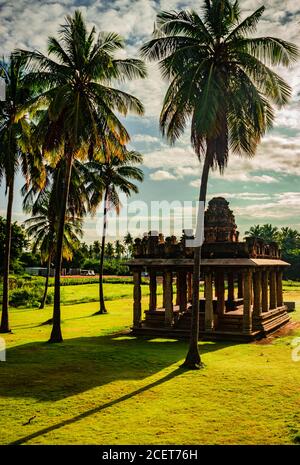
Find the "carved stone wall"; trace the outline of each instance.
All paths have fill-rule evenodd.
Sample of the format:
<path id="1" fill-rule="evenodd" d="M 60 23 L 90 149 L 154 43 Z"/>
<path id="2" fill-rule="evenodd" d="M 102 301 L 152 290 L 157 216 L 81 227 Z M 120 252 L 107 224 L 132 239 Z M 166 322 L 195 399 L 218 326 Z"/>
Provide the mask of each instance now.
<path id="1" fill-rule="evenodd" d="M 276 243 L 268 244 L 261 240 L 249 238 L 242 242 L 239 242 L 239 234 L 233 212 L 229 207 L 229 203 L 223 197 L 215 197 L 208 202 L 208 207 L 205 213 L 204 226 L 204 243 L 202 247 L 202 258 L 281 258 L 281 251 Z M 186 240 L 194 237 L 190 235 L 190 231 L 184 231 L 182 237 L 178 239 L 174 236 L 166 237 L 156 231 L 150 231 L 149 233 L 145 233 L 142 239 L 139 238 L 135 239 L 134 248 L 134 257 L 139 258 L 143 257 L 152 258 L 193 258 L 194 253 L 194 249 L 186 246 Z"/>
<path id="2" fill-rule="evenodd" d="M 205 242 L 209 243 L 220 242 L 238 242 L 239 234 L 237 230 L 237 226 L 235 223 L 235 219 L 234 215 L 232 211 L 229 207 L 229 203 L 222 197 L 215 197 L 209 201 L 207 210 L 205 212 L 204 229 Z"/>

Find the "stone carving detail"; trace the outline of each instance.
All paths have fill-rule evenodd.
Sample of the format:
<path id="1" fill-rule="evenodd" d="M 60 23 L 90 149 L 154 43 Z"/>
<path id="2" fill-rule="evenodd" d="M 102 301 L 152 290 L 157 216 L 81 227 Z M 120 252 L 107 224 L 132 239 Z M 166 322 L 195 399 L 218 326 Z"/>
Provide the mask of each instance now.
<path id="1" fill-rule="evenodd" d="M 277 243 L 272 243 L 268 244 L 261 240 L 250 238 L 246 238 L 244 242 L 239 242 L 239 234 L 233 212 L 229 209 L 229 204 L 223 197 L 217 197 L 210 200 L 208 207 L 205 213 L 204 232 L 205 241 L 202 247 L 202 258 L 281 258 L 281 252 Z M 175 236 L 165 237 L 156 231 L 152 231 L 145 233 L 142 239 L 138 238 L 134 240 L 134 258 L 193 258 L 194 254 L 194 249 L 190 247 L 186 247 L 186 240 L 194 237 L 189 230 L 184 230 L 182 237 L 178 240 Z"/>
<path id="2" fill-rule="evenodd" d="M 239 235 L 232 210 L 229 209 L 229 203 L 222 197 L 215 197 L 209 201 L 207 209 L 205 213 L 204 230 L 205 242 L 209 243 L 220 242 L 238 242 Z"/>

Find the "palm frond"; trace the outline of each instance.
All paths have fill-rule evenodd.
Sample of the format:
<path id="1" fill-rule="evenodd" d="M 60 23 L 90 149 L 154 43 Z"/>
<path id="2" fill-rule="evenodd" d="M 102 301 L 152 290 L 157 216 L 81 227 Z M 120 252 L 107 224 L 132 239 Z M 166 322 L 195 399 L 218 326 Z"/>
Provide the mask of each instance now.
<path id="1" fill-rule="evenodd" d="M 227 37 L 226 36 L 225 42 L 227 42 L 234 39 L 235 38 L 243 36 L 246 34 L 247 35 L 256 31 L 258 23 L 265 10 L 265 6 L 262 6 L 249 16 L 247 17 L 233 29 Z"/>

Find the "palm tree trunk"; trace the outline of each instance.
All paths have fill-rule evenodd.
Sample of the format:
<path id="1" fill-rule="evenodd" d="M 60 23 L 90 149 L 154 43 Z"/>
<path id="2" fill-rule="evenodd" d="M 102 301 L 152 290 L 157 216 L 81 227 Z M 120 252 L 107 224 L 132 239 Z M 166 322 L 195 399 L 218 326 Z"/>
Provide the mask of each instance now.
<path id="1" fill-rule="evenodd" d="M 3 284 L 3 292 L 2 315 L 1 320 L 0 333 L 6 333 L 10 332 L 9 325 L 9 317 L 8 313 L 9 299 L 9 274 L 10 264 L 11 246 L 12 224 L 12 213 L 14 190 L 14 174 L 11 179 L 10 183 L 8 187 L 8 202 L 7 206 L 6 229 L 6 233 L 5 250 L 4 261 Z"/>
<path id="2" fill-rule="evenodd" d="M 47 269 L 45 285 L 44 293 L 39 309 L 43 309 L 44 308 L 47 296 L 48 288 L 49 279 L 51 263 L 51 254 L 49 254 L 49 257 L 47 263 Z"/>
<path id="3" fill-rule="evenodd" d="M 104 262 L 105 242 L 106 238 L 107 220 L 107 213 L 108 209 L 107 207 L 108 191 L 108 187 L 105 192 L 104 203 L 104 212 L 103 229 L 102 240 L 100 257 L 99 278 L 99 299 L 100 307 L 99 311 L 95 313 L 95 315 L 100 314 L 104 314 L 108 313 L 105 306 L 103 287 L 103 274 Z"/>
<path id="4" fill-rule="evenodd" d="M 201 250 L 201 246 L 199 247 L 195 247 L 194 252 L 193 281 L 192 306 L 191 324 L 190 343 L 188 352 L 185 361 L 182 365 L 183 368 L 196 369 L 203 367 L 198 347 L 199 331 L 199 292 L 200 270 Z M 209 171 L 211 164 L 211 157 L 207 148 L 202 174 L 199 198 L 199 202 L 204 202 L 205 206 Z"/>
<path id="5" fill-rule="evenodd" d="M 67 158 L 67 163 L 64 184 L 62 187 L 62 199 L 60 215 L 56 248 L 55 277 L 54 305 L 53 312 L 53 325 L 51 334 L 49 342 L 54 343 L 63 341 L 61 330 L 61 320 L 60 297 L 60 279 L 61 275 L 62 255 L 63 244 L 64 234 L 65 218 L 67 206 L 69 191 L 70 182 L 73 162 L 73 155 L 68 153 Z"/>

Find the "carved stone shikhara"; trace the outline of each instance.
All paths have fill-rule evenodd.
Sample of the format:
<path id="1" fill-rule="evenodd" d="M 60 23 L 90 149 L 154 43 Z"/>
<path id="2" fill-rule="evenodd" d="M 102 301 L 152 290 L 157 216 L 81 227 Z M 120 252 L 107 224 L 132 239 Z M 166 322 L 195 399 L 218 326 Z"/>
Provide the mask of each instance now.
<path id="1" fill-rule="evenodd" d="M 204 232 L 204 243 L 202 247 L 202 258 L 268 258 L 281 259 L 281 251 L 277 243 L 266 243 L 259 239 L 248 238 L 243 242 L 239 242 L 239 235 L 232 210 L 229 209 L 229 203 L 220 196 L 211 200 L 205 213 Z M 142 239 L 136 238 L 134 242 L 134 258 L 193 258 L 194 253 L 194 249 L 186 246 L 186 240 L 194 237 L 183 232 L 182 236 L 178 239 L 174 236 L 164 238 L 164 234 L 152 235 L 151 232 L 145 233 Z"/>
<path id="2" fill-rule="evenodd" d="M 283 304 L 282 285 L 282 272 L 289 264 L 281 260 L 281 252 L 277 243 L 266 243 L 261 240 L 250 238 L 240 242 L 234 215 L 227 201 L 220 196 L 211 200 L 205 213 L 204 230 L 204 242 L 201 249 L 201 278 L 204 288 L 204 293 L 199 295 L 200 335 L 206 339 L 231 339 L 247 341 L 265 336 L 289 322 L 287 307 Z M 134 314 L 133 333 L 138 334 L 166 334 L 178 337 L 187 337 L 190 331 L 191 315 L 192 278 L 194 249 L 186 246 L 186 240 L 191 239 L 190 232 L 184 232 L 180 238 L 173 236 L 164 238 L 163 234 L 148 232 L 142 239 L 136 238 L 134 244 L 134 257 L 128 264 L 134 274 Z M 141 276 L 144 271 L 148 272 L 150 290 L 149 305 L 143 320 L 141 305 Z M 158 307 L 157 290 L 160 283 L 163 287 L 162 306 Z M 173 282 L 176 282 L 176 298 L 173 294 Z"/>

